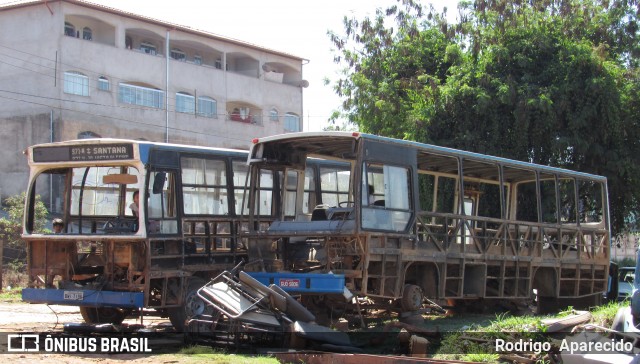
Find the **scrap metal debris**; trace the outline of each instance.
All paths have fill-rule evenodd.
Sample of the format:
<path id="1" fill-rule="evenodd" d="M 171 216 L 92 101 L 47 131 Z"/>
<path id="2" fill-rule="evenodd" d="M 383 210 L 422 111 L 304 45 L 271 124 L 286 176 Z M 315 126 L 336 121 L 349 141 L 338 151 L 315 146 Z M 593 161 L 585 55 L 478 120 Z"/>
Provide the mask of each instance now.
<path id="1" fill-rule="evenodd" d="M 299 302 L 280 287 L 273 284 L 266 286 L 243 271 L 236 274 L 232 271 L 225 271 L 200 288 L 196 294 L 210 307 L 206 313 L 191 318 L 187 323 L 187 334 L 190 341 L 217 344 L 224 342 L 238 346 L 253 345 L 258 341 L 276 346 L 300 349 L 311 348 L 335 352 L 345 352 L 358 353 L 362 350 L 353 346 L 347 334 L 316 323 L 316 317 Z"/>

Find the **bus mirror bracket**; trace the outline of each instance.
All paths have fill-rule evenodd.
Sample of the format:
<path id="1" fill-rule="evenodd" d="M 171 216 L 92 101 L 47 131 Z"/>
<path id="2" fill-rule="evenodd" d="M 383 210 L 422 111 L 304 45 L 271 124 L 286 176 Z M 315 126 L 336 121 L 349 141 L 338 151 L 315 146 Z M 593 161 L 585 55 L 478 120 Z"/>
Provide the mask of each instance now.
<path id="1" fill-rule="evenodd" d="M 166 172 L 160 172 L 155 175 L 153 184 L 153 188 L 152 190 L 153 194 L 159 194 L 162 192 L 164 185 L 166 176 Z"/>

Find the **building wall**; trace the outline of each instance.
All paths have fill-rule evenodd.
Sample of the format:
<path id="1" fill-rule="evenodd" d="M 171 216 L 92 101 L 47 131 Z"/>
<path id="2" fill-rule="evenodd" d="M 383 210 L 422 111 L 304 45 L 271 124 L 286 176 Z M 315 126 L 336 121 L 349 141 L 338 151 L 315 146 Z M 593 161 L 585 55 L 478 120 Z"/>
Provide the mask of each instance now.
<path id="1" fill-rule="evenodd" d="M 284 118 L 286 113 L 302 116 L 302 59 L 255 46 L 92 5 L 69 0 L 0 8 L 0 45 L 5 45 L 0 65 L 0 141 L 11 153 L 0 162 L 0 192 L 3 198 L 26 189 L 27 165 L 22 152 L 27 146 L 43 142 L 76 139 L 82 133 L 90 132 L 104 137 L 139 138 L 154 141 L 166 141 L 168 128 L 168 142 L 208 146 L 247 149 L 252 138 L 286 132 Z M 120 102 L 120 83 L 132 84 L 163 90 L 164 96 L 161 108 L 147 107 Z M 179 91 L 197 98 L 205 96 L 216 100 L 217 111 L 214 117 L 176 111 L 176 95 Z M 88 77 L 88 96 L 65 93 L 65 72 L 76 72 Z M 170 48 L 186 55 L 183 61 L 165 57 L 167 36 Z M 140 49 L 143 42 L 156 46 L 156 54 L 148 54 Z M 232 114 L 239 109 L 250 111 L 250 116 L 240 120 Z M 97 86 L 99 77 L 108 79 L 109 89 L 104 91 Z M 65 35 L 65 21 L 75 26 L 75 36 Z M 274 108 L 280 116 L 277 121 L 270 120 L 269 113 Z M 91 28 L 91 39 L 85 39 L 84 27 Z"/>
<path id="2" fill-rule="evenodd" d="M 26 116 L 19 116 L 6 118 L 2 118 L 0 121 L 2 128 L 0 132 L 0 144 L 3 151 L 0 161 L 0 172 L 2 176 L 0 179 L 0 199 L 4 200 L 7 197 L 26 190 L 28 179 L 27 159 L 23 152 L 31 145 L 49 141 L 51 115 L 47 113 L 42 114 L 34 114 Z"/>

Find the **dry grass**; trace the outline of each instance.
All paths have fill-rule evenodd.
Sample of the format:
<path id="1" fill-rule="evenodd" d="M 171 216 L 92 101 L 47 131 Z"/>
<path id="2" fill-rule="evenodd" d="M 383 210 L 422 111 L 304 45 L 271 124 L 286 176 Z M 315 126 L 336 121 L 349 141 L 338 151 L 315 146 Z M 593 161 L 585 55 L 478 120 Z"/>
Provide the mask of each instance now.
<path id="1" fill-rule="evenodd" d="M 2 275 L 2 290 L 11 290 L 15 288 L 22 287 L 27 287 L 28 283 L 28 278 L 27 274 L 15 270 L 15 269 L 4 267 Z"/>

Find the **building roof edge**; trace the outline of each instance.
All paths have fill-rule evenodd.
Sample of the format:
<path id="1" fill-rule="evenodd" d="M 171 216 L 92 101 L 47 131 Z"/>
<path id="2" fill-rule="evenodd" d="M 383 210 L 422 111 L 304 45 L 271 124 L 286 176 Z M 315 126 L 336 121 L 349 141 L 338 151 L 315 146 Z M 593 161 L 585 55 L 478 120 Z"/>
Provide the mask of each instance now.
<path id="1" fill-rule="evenodd" d="M 257 45 L 252 43 L 202 30 L 192 28 L 188 26 L 182 25 L 129 12 L 103 5 L 97 4 L 82 0 L 25 0 L 23 1 L 18 1 L 2 5 L 0 5 L 0 12 L 17 8 L 21 8 L 43 4 L 48 7 L 48 3 L 64 2 L 111 13 L 117 15 L 123 16 L 172 29 L 181 31 L 204 37 L 228 42 L 254 49 L 301 61 L 308 63 L 308 59 L 288 53 Z"/>

